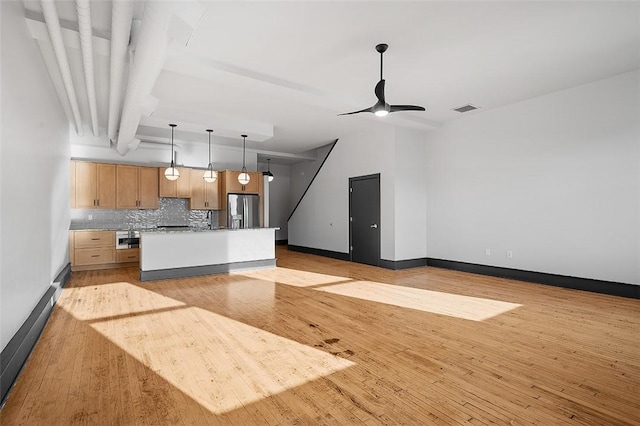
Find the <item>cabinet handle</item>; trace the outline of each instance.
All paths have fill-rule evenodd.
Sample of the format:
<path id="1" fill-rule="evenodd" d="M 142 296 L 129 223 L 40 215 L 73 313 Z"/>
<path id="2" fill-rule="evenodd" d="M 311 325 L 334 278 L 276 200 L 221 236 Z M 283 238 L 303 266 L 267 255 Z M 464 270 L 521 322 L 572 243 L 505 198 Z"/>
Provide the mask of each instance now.
<path id="1" fill-rule="evenodd" d="M 96 199 L 94 199 L 93 202 L 93 206 L 96 206 Z"/>
<path id="2" fill-rule="evenodd" d="M 100 255 L 93 255 L 90 257 L 95 258 L 100 257 Z"/>
<path id="3" fill-rule="evenodd" d="M 101 239 L 99 238 L 91 238 L 92 241 L 98 241 Z"/>
<path id="4" fill-rule="evenodd" d="M 100 204 L 99 203 L 99 199 L 96 200 L 96 205 L 99 206 Z"/>
<path id="5" fill-rule="evenodd" d="M 128 256 L 128 258 L 135 258 L 135 256 Z"/>

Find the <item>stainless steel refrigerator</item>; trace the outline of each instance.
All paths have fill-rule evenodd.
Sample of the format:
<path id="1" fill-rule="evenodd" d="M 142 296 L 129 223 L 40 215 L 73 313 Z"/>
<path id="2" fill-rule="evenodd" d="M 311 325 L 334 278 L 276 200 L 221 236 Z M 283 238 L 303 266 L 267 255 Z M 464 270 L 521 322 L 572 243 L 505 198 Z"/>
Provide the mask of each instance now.
<path id="1" fill-rule="evenodd" d="M 260 226 L 259 217 L 259 195 L 251 194 L 237 194 L 229 193 L 227 201 L 227 227 L 230 229 L 257 228 Z"/>

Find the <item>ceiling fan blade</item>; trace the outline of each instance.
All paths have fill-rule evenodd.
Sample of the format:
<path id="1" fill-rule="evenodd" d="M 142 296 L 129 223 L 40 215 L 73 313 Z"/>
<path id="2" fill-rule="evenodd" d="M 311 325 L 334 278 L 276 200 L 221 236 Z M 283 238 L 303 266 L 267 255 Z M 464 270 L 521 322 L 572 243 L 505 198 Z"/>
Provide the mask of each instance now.
<path id="1" fill-rule="evenodd" d="M 360 113 L 365 112 L 373 112 L 373 107 L 371 107 L 357 111 L 351 112 L 346 113 L 338 114 L 338 116 L 344 115 L 348 115 Z"/>
<path id="2" fill-rule="evenodd" d="M 384 92 L 385 84 L 385 80 L 381 79 L 376 85 L 374 92 L 380 103 L 385 104 L 385 96 Z"/>
<path id="3" fill-rule="evenodd" d="M 425 111 L 425 108 L 420 106 L 408 105 L 391 105 L 390 108 L 390 112 L 407 111 Z"/>

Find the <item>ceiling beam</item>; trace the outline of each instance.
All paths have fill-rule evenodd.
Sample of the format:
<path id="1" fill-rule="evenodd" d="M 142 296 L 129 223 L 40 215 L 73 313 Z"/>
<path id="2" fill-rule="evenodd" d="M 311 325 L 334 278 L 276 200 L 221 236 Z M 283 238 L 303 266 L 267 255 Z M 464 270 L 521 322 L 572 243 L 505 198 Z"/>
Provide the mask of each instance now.
<path id="1" fill-rule="evenodd" d="M 84 74 L 88 102 L 92 128 L 94 136 L 99 136 L 97 109 L 96 92 L 94 72 L 92 36 L 91 9 L 89 0 L 76 0 L 76 6 L 78 18 L 80 40 Z"/>
<path id="2" fill-rule="evenodd" d="M 82 122 L 77 97 L 73 83 L 70 68 L 66 51 L 62 36 L 58 15 L 53 0 L 41 0 L 41 4 L 46 24 L 49 34 L 65 89 L 70 105 L 76 128 L 76 133 L 80 136 L 84 134 Z"/>

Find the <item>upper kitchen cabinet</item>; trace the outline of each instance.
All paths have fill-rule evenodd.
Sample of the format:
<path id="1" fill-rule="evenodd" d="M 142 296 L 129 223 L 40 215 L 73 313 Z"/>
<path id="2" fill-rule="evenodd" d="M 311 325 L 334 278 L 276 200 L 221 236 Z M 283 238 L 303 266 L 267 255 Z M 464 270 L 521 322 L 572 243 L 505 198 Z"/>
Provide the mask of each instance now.
<path id="1" fill-rule="evenodd" d="M 224 177 L 225 193 L 251 193 L 256 194 L 260 193 L 260 185 L 262 181 L 262 174 L 259 172 L 249 172 L 250 182 L 246 185 L 241 185 L 238 180 L 238 176 L 242 171 L 224 170 Z"/>
<path id="2" fill-rule="evenodd" d="M 117 196 L 116 207 L 120 209 L 158 209 L 158 168 L 154 167 L 148 167 L 124 165 L 117 165 Z"/>
<path id="3" fill-rule="evenodd" d="M 178 167 L 179 177 L 176 181 L 171 181 L 165 178 L 164 174 L 165 168 L 158 168 L 157 178 L 159 183 L 159 196 L 166 198 L 191 198 L 191 188 L 190 184 L 192 171 L 190 168 L 182 168 Z"/>
<path id="4" fill-rule="evenodd" d="M 191 172 L 191 195 L 189 203 L 189 208 L 192 210 L 220 210 L 220 191 L 219 191 L 221 179 L 219 177 L 215 182 L 209 183 L 203 180 L 205 170 L 193 169 Z"/>
<path id="5" fill-rule="evenodd" d="M 112 209 L 116 207 L 116 166 L 113 164 L 107 164 L 79 161 L 72 161 L 71 168 L 71 208 L 88 209 L 95 209 L 99 208 L 108 209 Z"/>

